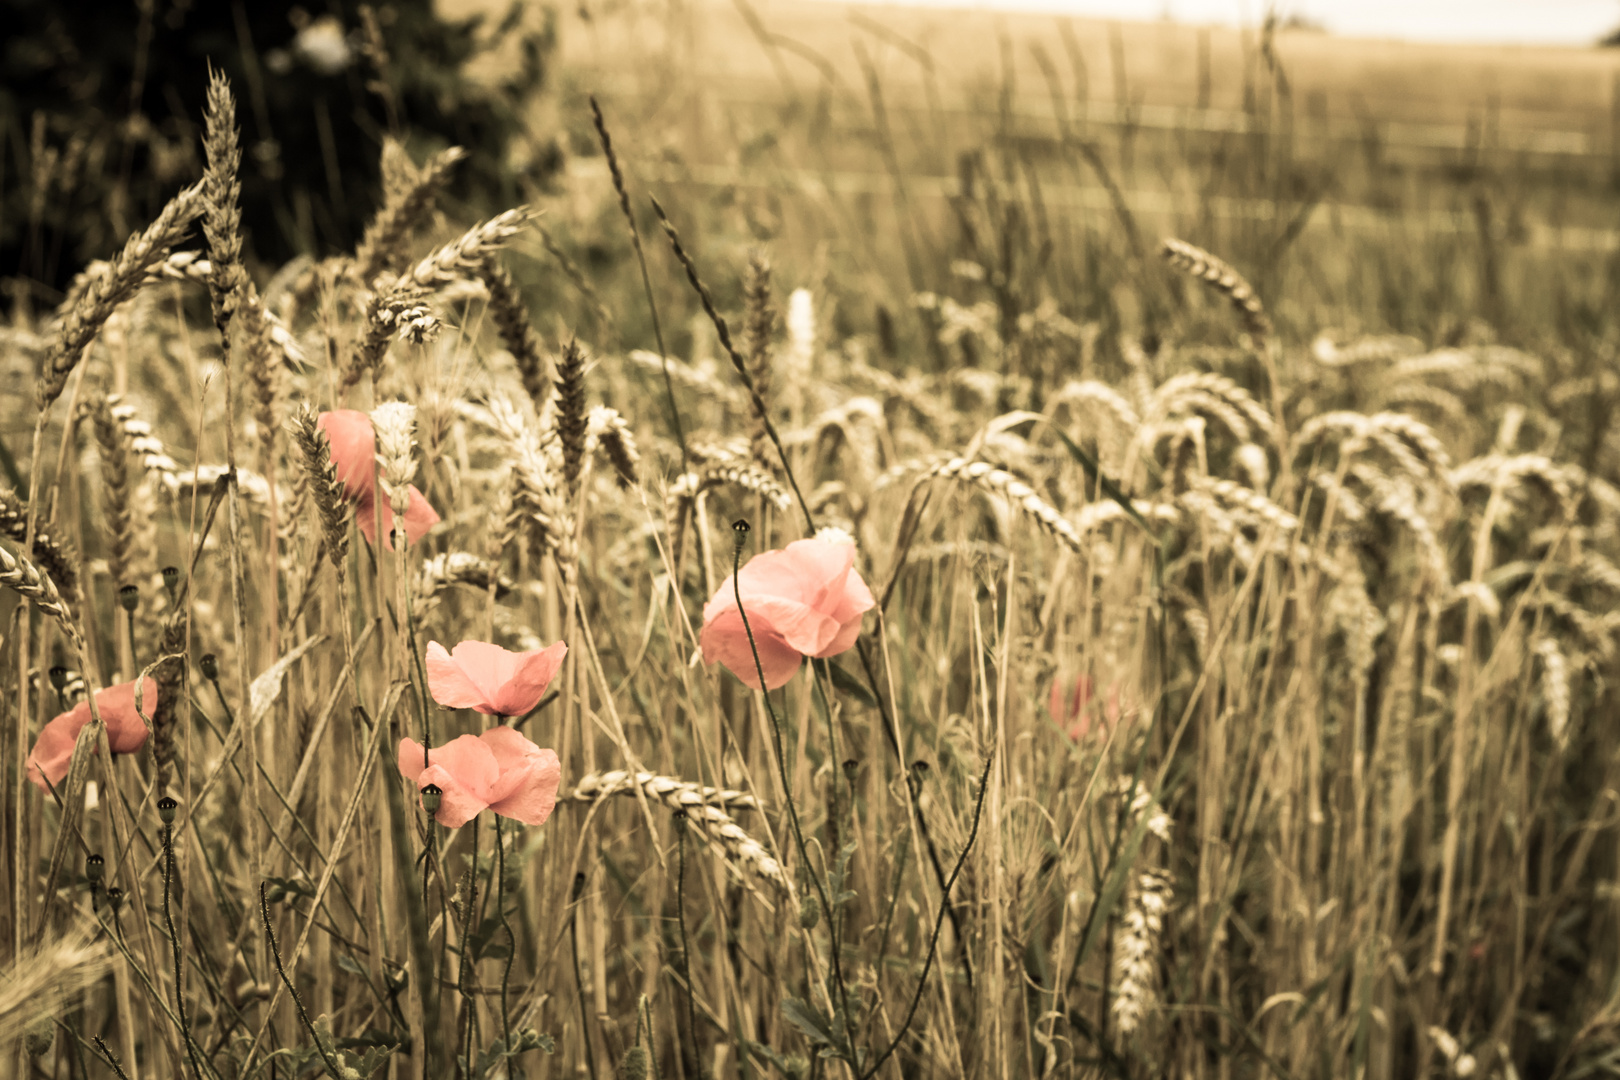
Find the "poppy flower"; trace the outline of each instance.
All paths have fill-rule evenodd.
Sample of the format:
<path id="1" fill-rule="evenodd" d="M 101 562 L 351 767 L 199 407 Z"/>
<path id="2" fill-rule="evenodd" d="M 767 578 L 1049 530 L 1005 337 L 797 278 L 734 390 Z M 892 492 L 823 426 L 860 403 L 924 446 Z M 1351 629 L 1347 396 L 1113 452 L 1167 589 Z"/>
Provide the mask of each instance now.
<path id="1" fill-rule="evenodd" d="M 431 784 L 438 787 L 442 794 L 434 820 L 451 829 L 464 825 L 485 808 L 528 825 L 543 825 L 555 806 L 561 775 L 559 758 L 553 750 L 540 748 L 511 727 L 499 726 L 477 736 L 463 735 L 431 750 L 431 757 L 417 741 L 403 738 L 398 749 L 398 767 L 402 776 L 416 783 L 419 790 Z"/>
<path id="2" fill-rule="evenodd" d="M 524 716 L 537 705 L 561 666 L 567 650 L 566 644 L 560 641 L 544 649 L 515 653 L 494 644 L 466 639 L 447 652 L 438 642 L 429 642 L 426 652 L 425 663 L 430 694 L 439 704 L 451 708 L 472 708 L 485 715 Z"/>
<path id="3" fill-rule="evenodd" d="M 777 689 L 789 681 L 805 656 L 827 658 L 851 648 L 860 632 L 863 613 L 876 605 L 872 594 L 854 566 L 855 544 L 845 535 L 826 530 L 814 538 L 795 541 L 784 548 L 755 555 L 734 577 L 728 577 L 705 606 L 700 643 L 705 662 L 722 664 L 750 688 L 762 688 L 747 630 L 751 629 L 766 689 Z M 744 612 L 739 612 L 736 594 L 740 593 Z"/>
<path id="4" fill-rule="evenodd" d="M 82 729 L 91 722 L 90 703 L 86 701 L 52 719 L 43 728 L 26 762 L 27 776 L 43 790 L 59 785 L 68 772 L 77 739 Z M 142 747 L 151 733 L 135 708 L 135 682 L 131 681 L 96 692 L 95 702 L 106 731 L 112 753 L 133 753 Z M 153 678 L 147 677 L 142 680 L 142 708 L 150 716 L 158 700 L 158 686 Z"/>
<path id="5" fill-rule="evenodd" d="M 1092 704 L 1094 694 L 1094 683 L 1088 675 L 1082 674 L 1067 680 L 1060 678 L 1054 681 L 1050 692 L 1048 706 L 1052 719 L 1064 728 L 1069 738 L 1075 742 L 1083 741 L 1091 733 L 1098 709 Z M 1108 687 L 1108 699 L 1102 713 L 1103 727 L 1105 731 L 1113 728 L 1127 709 L 1122 706 L 1120 683 L 1114 682 Z M 1134 706 L 1127 710 L 1134 714 Z"/>
<path id="6" fill-rule="evenodd" d="M 377 480 L 375 429 L 369 414 L 355 410 L 335 410 L 321 413 L 317 422 L 326 435 L 338 480 L 344 484 L 347 497 L 356 503 L 356 522 L 368 543 L 375 543 L 379 509 L 386 548 L 391 551 L 394 513 L 389 499 L 381 493 Z M 408 487 L 408 506 L 403 518 L 408 543 L 417 543 L 441 518 L 414 484 Z"/>

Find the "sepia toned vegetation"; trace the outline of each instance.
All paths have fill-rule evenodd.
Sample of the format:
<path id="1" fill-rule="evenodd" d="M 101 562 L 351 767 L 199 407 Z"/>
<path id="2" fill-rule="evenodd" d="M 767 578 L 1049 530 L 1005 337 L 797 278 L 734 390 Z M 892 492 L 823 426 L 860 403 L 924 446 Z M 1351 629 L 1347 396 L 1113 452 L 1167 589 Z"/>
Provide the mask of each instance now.
<path id="1" fill-rule="evenodd" d="M 1042 50 L 1003 34 L 1001 87 L 907 36 L 913 16 L 840 13 L 855 49 L 808 42 L 804 8 L 735 6 L 566 13 L 556 90 L 523 106 L 571 155 L 560 179 L 514 207 L 449 204 L 466 152 L 397 126 L 377 146 L 382 189 L 354 248 L 261 265 L 242 226 L 239 92 L 216 72 L 198 126 L 200 171 L 49 304 L 18 303 L 0 335 L 0 697 L 4 743 L 0 1011 L 4 1074 L 22 1077 L 960 1077 L 1590 1077 L 1620 1073 L 1620 737 L 1611 721 L 1620 666 L 1620 450 L 1609 424 L 1616 399 L 1607 145 L 1550 164 L 1499 134 L 1465 145 L 1466 171 L 1431 146 L 1399 167 L 1364 144 L 1352 154 L 1290 79 L 1295 33 L 1206 34 L 1208 91 L 1158 128 L 1134 121 L 1174 79 L 1090 101 L 1098 40 L 1075 23 Z M 802 540 L 854 545 L 853 607 L 814 597 L 855 643 L 813 651 L 779 689 L 758 650 L 784 609 L 744 592 L 739 566 Z M 513 814 L 490 788 L 446 825 L 424 781 L 436 748 L 504 726 L 561 764 L 554 805 Z M 447 709 L 436 681 L 460 641 L 561 659 L 526 698 L 483 692 Z M 748 100 L 718 98 L 705 33 L 757 68 Z M 704 631 L 738 609 L 757 676 L 718 665 Z"/>

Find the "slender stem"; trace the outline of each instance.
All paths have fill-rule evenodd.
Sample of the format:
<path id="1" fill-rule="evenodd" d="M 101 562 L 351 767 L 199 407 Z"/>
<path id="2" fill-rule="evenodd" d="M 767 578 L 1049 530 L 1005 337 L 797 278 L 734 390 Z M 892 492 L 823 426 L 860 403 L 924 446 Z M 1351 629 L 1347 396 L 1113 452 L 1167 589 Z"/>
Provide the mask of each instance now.
<path id="1" fill-rule="evenodd" d="M 214 1075 L 211 1069 L 205 1072 L 199 1060 L 196 1046 L 190 1031 L 183 990 L 183 959 L 181 937 L 177 932 L 172 915 L 171 904 L 173 864 L 172 824 L 165 823 L 163 827 L 162 842 L 164 853 L 163 898 L 163 913 L 171 943 L 174 967 L 176 1009 L 182 1038 L 194 1071 L 198 1077 Z"/>
<path id="2" fill-rule="evenodd" d="M 511 1050 L 511 1033 L 508 1015 L 508 991 L 510 974 L 515 954 L 515 936 L 508 921 L 504 906 L 504 845 L 502 836 L 501 817 L 497 814 L 495 819 L 496 847 L 496 878 L 495 887 L 498 916 L 507 936 L 508 946 L 503 966 L 500 997 L 500 1007 L 503 1038 L 503 1044 L 507 1051 Z"/>
<path id="3" fill-rule="evenodd" d="M 593 121 L 606 157 L 622 213 L 628 224 L 650 312 L 655 341 L 658 347 L 671 422 L 681 452 L 683 473 L 689 471 L 688 452 L 669 368 L 668 353 L 664 343 L 658 311 L 638 227 L 631 209 L 624 180 L 602 112 L 594 96 L 590 95 L 589 100 Z"/>
<path id="4" fill-rule="evenodd" d="M 301 998 L 286 973 L 274 934 L 267 892 L 267 882 L 261 881 L 259 886 L 260 906 L 263 923 L 276 970 L 296 1006 L 301 1021 L 309 1033 L 331 1076 L 340 1076 L 344 1073 L 339 1063 L 335 1061 L 310 1019 Z"/>
<path id="5" fill-rule="evenodd" d="M 987 757 L 984 771 L 980 781 L 970 833 L 948 880 L 931 935 L 925 964 L 903 1022 L 893 1041 L 868 1070 L 860 1075 L 860 1080 L 870 1080 L 897 1048 L 905 1036 L 915 1016 L 937 949 L 938 940 L 949 904 L 949 892 L 958 878 L 975 841 L 982 815 L 982 810 L 989 784 L 990 772 L 994 762 L 994 747 Z"/>
<path id="6" fill-rule="evenodd" d="M 578 873 L 575 878 L 569 922 L 569 929 L 572 954 L 572 964 L 580 1013 L 581 1032 L 590 1080 L 597 1080 L 597 1075 L 585 1002 L 586 998 L 580 966 L 577 925 L 579 902 L 586 879 L 584 873 Z"/>
<path id="7" fill-rule="evenodd" d="M 476 997 L 471 990 L 470 983 L 476 981 L 476 960 L 473 956 L 473 938 L 476 932 L 477 900 L 478 816 L 472 818 L 472 841 L 471 864 L 468 877 L 468 895 L 465 900 L 466 912 L 462 937 L 459 987 L 466 1011 L 465 1041 L 466 1063 L 466 1076 L 473 1077 L 474 1028 L 476 1024 L 477 1004 Z"/>
<path id="8" fill-rule="evenodd" d="M 686 831 L 686 817 L 683 810 L 675 814 L 678 838 L 677 915 L 682 947 L 682 975 L 686 985 L 689 1030 L 694 1066 L 699 1076 L 703 1074 L 698 1038 L 689 947 L 684 909 L 684 855 Z"/>

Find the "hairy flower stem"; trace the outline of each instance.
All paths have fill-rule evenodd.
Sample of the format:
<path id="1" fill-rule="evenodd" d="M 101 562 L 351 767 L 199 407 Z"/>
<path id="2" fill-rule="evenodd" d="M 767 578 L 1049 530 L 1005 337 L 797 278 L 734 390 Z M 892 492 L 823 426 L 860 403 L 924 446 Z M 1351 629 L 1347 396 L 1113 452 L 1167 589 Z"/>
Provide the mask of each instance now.
<path id="1" fill-rule="evenodd" d="M 502 1028 L 503 1045 L 509 1052 L 512 1044 L 508 1008 L 509 978 L 515 955 L 515 937 L 507 917 L 504 905 L 504 848 L 500 815 L 495 816 L 496 863 L 496 877 L 495 886 L 497 910 L 501 925 L 507 936 L 508 947 L 503 966 L 500 996 L 500 1013 Z"/>
<path id="2" fill-rule="evenodd" d="M 822 880 L 809 858 L 786 770 L 781 726 L 770 700 L 756 642 L 740 594 L 740 560 L 749 527 L 746 521 L 740 519 L 734 523 L 733 588 L 734 597 L 748 640 L 770 725 L 779 777 L 800 859 L 807 877 L 816 891 L 823 912 L 832 912 L 829 897 Z M 842 974 L 839 952 L 835 939 L 829 955 L 844 1021 L 842 1027 L 846 1044 L 842 1049 L 848 1054 L 847 1060 L 853 1065 L 857 1060 L 851 1040 L 847 985 Z"/>
<path id="3" fill-rule="evenodd" d="M 477 872 L 478 844 L 478 816 L 472 819 L 470 865 L 468 876 L 468 894 L 464 901 L 466 913 L 463 923 L 458 988 L 462 996 L 466 1016 L 464 1032 L 465 1038 L 466 1068 L 465 1077 L 474 1076 L 473 1065 L 476 1040 L 477 1003 L 472 984 L 476 983 L 476 957 L 472 956 L 473 948 L 472 940 L 476 931 L 478 887 Z"/>
<path id="4" fill-rule="evenodd" d="M 267 895 L 267 882 L 261 880 L 259 887 L 260 908 L 268 945 L 278 974 L 295 1004 L 301 1021 L 321 1056 L 330 1076 L 339 1077 L 344 1075 L 342 1067 L 333 1057 L 328 1047 L 315 1028 L 295 987 L 286 972 L 274 934 L 269 901 Z"/>
<path id="5" fill-rule="evenodd" d="M 162 842 L 164 858 L 163 912 L 171 944 L 174 968 L 176 1011 L 182 1038 L 193 1069 L 199 1078 L 206 1076 L 218 1076 L 211 1067 L 205 1071 L 199 1059 L 197 1047 L 192 1036 L 186 1010 L 183 988 L 183 958 L 181 936 L 177 933 L 171 910 L 173 867 L 173 825 L 165 822 L 162 833 Z"/>

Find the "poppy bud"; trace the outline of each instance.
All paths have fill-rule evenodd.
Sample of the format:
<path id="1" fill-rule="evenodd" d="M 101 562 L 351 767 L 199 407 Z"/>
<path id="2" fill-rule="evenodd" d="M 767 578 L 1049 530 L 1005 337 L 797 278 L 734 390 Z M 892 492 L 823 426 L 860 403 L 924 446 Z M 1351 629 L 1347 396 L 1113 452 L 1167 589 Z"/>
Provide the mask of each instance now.
<path id="1" fill-rule="evenodd" d="M 204 677 L 210 681 L 218 681 L 218 674 L 217 657 L 212 653 L 205 653 L 199 660 L 199 667 Z"/>
<path id="2" fill-rule="evenodd" d="M 180 579 L 180 571 L 178 567 L 172 566 L 164 566 L 161 571 L 162 579 L 165 587 L 172 599 Z"/>
<path id="3" fill-rule="evenodd" d="M 175 818 L 179 803 L 173 797 L 165 796 L 156 803 L 160 819 L 165 825 L 172 824 Z"/>
<path id="4" fill-rule="evenodd" d="M 620 1060 L 617 1072 L 618 1080 L 645 1080 L 649 1072 L 649 1057 L 646 1048 L 639 1043 L 629 1048 Z"/>
<path id="5" fill-rule="evenodd" d="M 442 798 L 442 789 L 431 783 L 422 787 L 420 792 L 423 809 L 431 816 L 437 814 Z"/>
<path id="6" fill-rule="evenodd" d="M 806 893 L 802 900 L 799 915 L 799 925 L 805 930 L 813 929 L 820 920 L 821 910 L 819 900 L 814 893 Z"/>
<path id="7" fill-rule="evenodd" d="M 119 592 L 119 603 L 126 612 L 133 613 L 139 605 L 139 588 L 133 584 L 127 584 L 120 587 Z"/>
<path id="8" fill-rule="evenodd" d="M 69 670 L 65 667 L 59 665 L 52 667 L 49 671 L 49 676 L 52 687 L 59 693 L 63 691 L 68 681 Z"/>
<path id="9" fill-rule="evenodd" d="M 49 1052 L 54 1043 L 54 1027 L 50 1018 L 43 1018 L 28 1029 L 25 1036 L 25 1046 L 27 1054 L 31 1057 L 38 1058 Z"/>
<path id="10" fill-rule="evenodd" d="M 85 872 L 86 878 L 93 888 L 98 887 L 102 879 L 104 871 L 104 857 L 98 853 L 93 853 L 87 857 Z"/>

